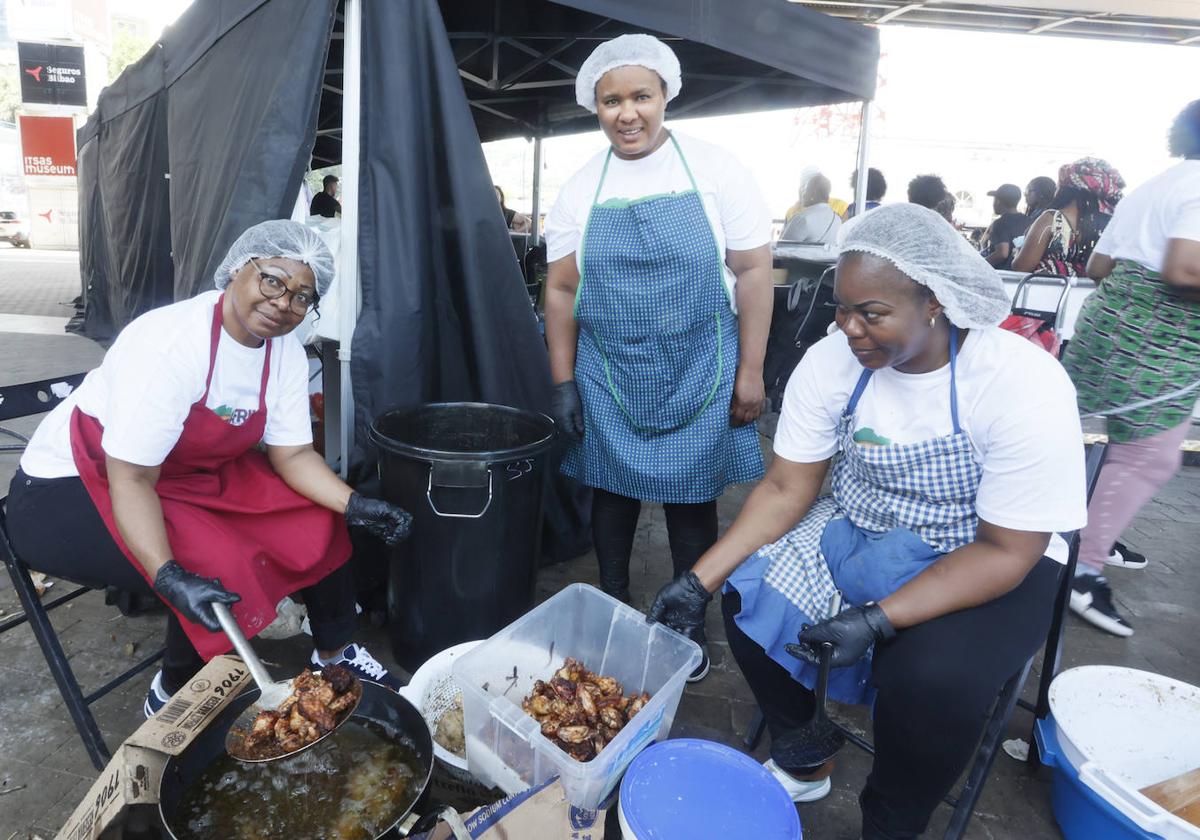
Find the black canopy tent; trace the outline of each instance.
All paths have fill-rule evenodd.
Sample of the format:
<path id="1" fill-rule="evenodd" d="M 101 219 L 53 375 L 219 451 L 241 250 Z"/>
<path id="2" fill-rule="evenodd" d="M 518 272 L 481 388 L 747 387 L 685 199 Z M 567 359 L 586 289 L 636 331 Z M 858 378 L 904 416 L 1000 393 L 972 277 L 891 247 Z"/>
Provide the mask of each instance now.
<path id="1" fill-rule="evenodd" d="M 81 266 L 85 287 L 85 333 L 105 337 L 145 310 L 209 288 L 213 270 L 236 235 L 258 220 L 290 216 L 305 168 L 343 163 L 343 213 L 339 262 L 341 341 L 335 358 L 349 374 L 327 399 L 327 422 L 343 419 L 344 466 L 372 465 L 365 434 L 369 419 L 390 406 L 440 400 L 480 400 L 536 409 L 549 405 L 547 358 L 494 197 L 480 141 L 518 135 L 543 136 L 593 128 L 595 119 L 574 104 L 574 70 L 598 40 L 628 31 L 652 31 L 671 39 L 684 65 L 684 90 L 667 113 L 694 116 L 871 98 L 879 44 L 876 32 L 777 0 L 658 0 L 654 3 L 611 0 L 207 0 L 193 4 L 147 55 L 102 93 L 97 111 L 79 133 Z"/>

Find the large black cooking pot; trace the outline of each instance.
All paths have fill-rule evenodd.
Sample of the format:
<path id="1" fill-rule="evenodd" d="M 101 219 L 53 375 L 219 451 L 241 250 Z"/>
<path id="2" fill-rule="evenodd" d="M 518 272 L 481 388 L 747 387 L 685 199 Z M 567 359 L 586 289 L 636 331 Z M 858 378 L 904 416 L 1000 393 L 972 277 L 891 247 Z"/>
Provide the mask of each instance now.
<path id="1" fill-rule="evenodd" d="M 376 840 L 400 836 L 395 829 L 420 803 L 428 786 L 434 763 L 432 735 L 424 718 L 414 706 L 398 694 L 374 683 L 362 681 L 363 695 L 353 717 L 369 719 L 384 725 L 394 732 L 417 757 L 422 766 L 416 769 L 415 787 L 416 795 L 411 806 L 397 817 L 392 825 L 377 836 Z M 178 840 L 172 830 L 173 818 L 185 791 L 213 761 L 224 754 L 226 733 L 242 711 L 258 698 L 258 688 L 248 688 L 232 701 L 179 756 L 168 759 L 160 785 L 159 808 L 162 821 L 171 839 Z"/>

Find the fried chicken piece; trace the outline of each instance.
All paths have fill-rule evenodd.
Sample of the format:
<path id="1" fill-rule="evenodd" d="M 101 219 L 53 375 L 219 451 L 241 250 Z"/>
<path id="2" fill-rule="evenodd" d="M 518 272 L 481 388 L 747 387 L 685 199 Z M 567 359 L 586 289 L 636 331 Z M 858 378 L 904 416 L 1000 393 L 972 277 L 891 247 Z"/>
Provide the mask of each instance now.
<path id="1" fill-rule="evenodd" d="M 342 666 L 338 665 L 329 665 L 324 667 L 321 673 L 321 677 L 330 685 L 336 694 L 341 695 L 351 690 L 355 682 L 355 677 L 349 670 Z"/>
<path id="2" fill-rule="evenodd" d="M 583 725 L 574 725 L 572 726 L 562 726 L 558 729 L 556 734 L 559 740 L 571 744 L 580 744 L 590 740 L 594 733 L 590 727 Z"/>
<path id="3" fill-rule="evenodd" d="M 255 718 L 248 732 L 243 733 L 243 743 L 245 749 L 269 741 L 274 735 L 274 727 L 280 715 L 276 712 L 268 710 L 259 713 Z"/>
<path id="4" fill-rule="evenodd" d="M 604 696 L 617 696 L 621 695 L 623 690 L 621 685 L 616 679 L 606 676 L 600 676 L 593 681 L 596 686 Z"/>
<path id="5" fill-rule="evenodd" d="M 535 717 L 547 715 L 551 713 L 551 700 L 540 694 L 536 694 L 523 703 L 523 709 Z"/>
<path id="6" fill-rule="evenodd" d="M 555 738 L 558 730 L 562 726 L 562 722 L 557 717 L 549 716 L 540 721 L 541 731 L 542 735 L 548 738 Z"/>
<path id="7" fill-rule="evenodd" d="M 550 685 L 555 694 L 561 699 L 570 702 L 574 700 L 576 693 L 575 684 L 566 679 L 556 675 L 551 681 Z"/>
<path id="8" fill-rule="evenodd" d="M 328 706 L 329 711 L 336 715 L 346 710 L 356 703 L 360 692 L 352 688 L 334 699 Z"/>
<path id="9" fill-rule="evenodd" d="M 645 705 L 650 699 L 650 695 L 644 692 L 631 701 L 626 712 L 626 719 L 631 720 Z"/>
<path id="10" fill-rule="evenodd" d="M 580 708 L 589 719 L 594 721 L 598 713 L 596 704 L 588 685 L 583 684 L 577 694 L 577 701 Z"/>
<path id="11" fill-rule="evenodd" d="M 609 729 L 615 731 L 619 731 L 624 726 L 626 721 L 619 710 L 612 706 L 607 706 L 599 710 L 599 718 L 602 724 Z"/>
<path id="12" fill-rule="evenodd" d="M 321 735 L 333 730 L 336 726 L 335 714 L 317 691 L 302 693 L 296 707 L 296 712 L 315 725 Z M 332 694 L 332 687 L 326 687 Z"/>

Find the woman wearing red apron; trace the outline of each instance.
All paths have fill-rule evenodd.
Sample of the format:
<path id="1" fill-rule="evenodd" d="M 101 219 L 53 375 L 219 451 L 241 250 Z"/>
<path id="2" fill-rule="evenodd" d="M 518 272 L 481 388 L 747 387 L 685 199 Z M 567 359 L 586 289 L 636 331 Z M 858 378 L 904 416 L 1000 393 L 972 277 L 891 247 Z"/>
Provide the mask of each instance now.
<path id="1" fill-rule="evenodd" d="M 217 290 L 146 313 L 122 330 L 100 366 L 41 423 L 24 454 L 10 489 L 7 520 L 15 549 L 35 569 L 92 586 L 155 592 L 170 608 L 163 668 L 151 684 L 145 707 L 148 715 L 158 710 L 207 660 L 230 649 L 210 604 L 227 602 L 246 636 L 254 636 L 272 621 L 280 598 L 299 591 L 307 605 L 314 641 L 313 664 L 343 663 L 363 677 L 394 687 L 399 684 L 366 650 L 349 642 L 357 624 L 347 525 L 359 526 L 390 544 L 406 537 L 412 517 L 394 505 L 361 496 L 338 478 L 312 448 L 308 406 L 308 367 L 304 348 L 291 333 L 328 288 L 333 276 L 333 256 L 315 233 L 292 221 L 268 221 L 248 229 L 234 244 L 214 276 Z"/>

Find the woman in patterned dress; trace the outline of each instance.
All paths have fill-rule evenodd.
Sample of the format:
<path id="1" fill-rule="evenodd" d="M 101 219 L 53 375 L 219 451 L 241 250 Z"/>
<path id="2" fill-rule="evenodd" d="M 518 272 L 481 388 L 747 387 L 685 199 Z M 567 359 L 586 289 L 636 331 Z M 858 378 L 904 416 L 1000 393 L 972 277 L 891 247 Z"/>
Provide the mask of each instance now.
<path id="1" fill-rule="evenodd" d="M 1197 99 L 1180 112 L 1169 135 L 1169 153 L 1184 160 L 1134 190 L 1117 207 L 1087 266 L 1087 273 L 1100 285 L 1086 301 L 1063 360 L 1076 386 L 1082 412 L 1108 414 L 1108 454 L 1089 507 L 1088 526 L 1083 532 L 1071 609 L 1097 627 L 1118 636 L 1131 636 L 1133 628 L 1113 605 L 1110 585 L 1101 572 L 1106 562 L 1135 567 L 1145 565 L 1144 558 L 1113 546 L 1147 501 L 1175 474 L 1181 463 L 1180 445 L 1189 429 L 1200 373 L 1200 103 Z"/>
<path id="2" fill-rule="evenodd" d="M 1012 264 L 1013 271 L 1083 276 L 1088 260 L 1116 205 L 1121 199 L 1124 182 L 1118 171 L 1102 159 L 1086 157 L 1060 168 L 1058 179 L 1058 189 L 1048 209 L 1034 220 Z"/>
<path id="3" fill-rule="evenodd" d="M 1068 547 L 1055 532 L 1079 528 L 1085 517 L 1082 437 L 1071 382 L 1053 356 L 997 326 L 1009 309 L 999 275 L 939 214 L 911 203 L 883 206 L 846 224 L 835 279 L 838 332 L 812 346 L 788 383 L 770 468 L 727 533 L 686 573 L 661 590 L 650 617 L 684 631 L 702 619 L 704 606 L 719 587 L 729 645 L 762 710 L 773 740 L 769 769 L 798 803 L 820 799 L 830 791 L 831 763 L 808 767 L 798 731 L 812 717 L 815 650 L 831 645 L 829 695 L 842 702 L 873 703 L 875 762 L 861 797 L 863 839 L 916 838 L 974 751 L 988 710 L 1004 682 L 1020 670 L 1044 640 Z M 846 608 L 830 617 L 830 600 L 839 591 Z M 832 494 L 818 496 L 828 474 Z"/>

